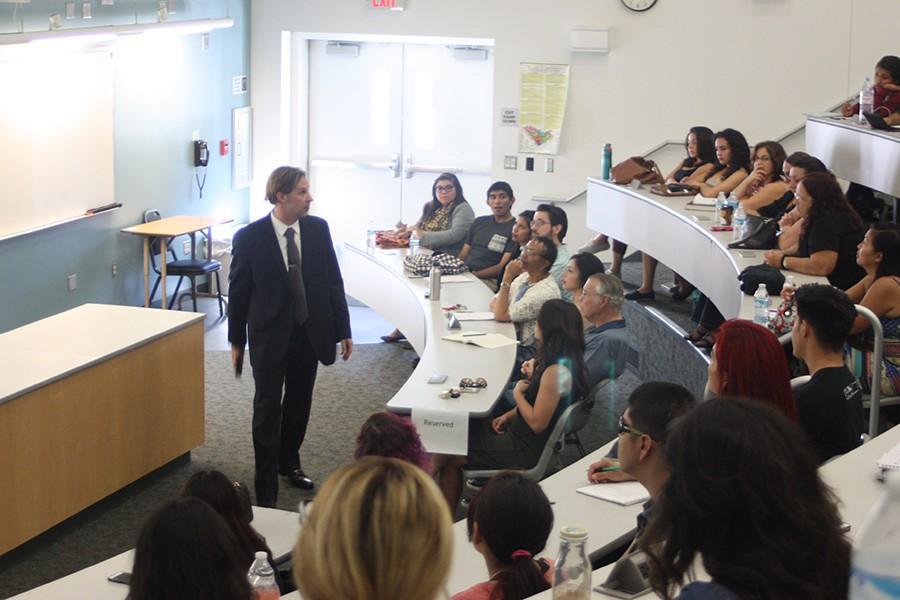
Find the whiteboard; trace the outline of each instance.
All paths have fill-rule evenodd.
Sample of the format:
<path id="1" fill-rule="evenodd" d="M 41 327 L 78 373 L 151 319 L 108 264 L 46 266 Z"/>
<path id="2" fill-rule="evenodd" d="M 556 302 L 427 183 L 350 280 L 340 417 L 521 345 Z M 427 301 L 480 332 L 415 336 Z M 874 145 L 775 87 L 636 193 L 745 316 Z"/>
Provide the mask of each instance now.
<path id="1" fill-rule="evenodd" d="M 81 53 L 21 53 L 14 58 L 0 58 L 0 238 L 82 215 L 87 209 L 114 202 L 113 81 L 113 58 L 107 50 Z"/>

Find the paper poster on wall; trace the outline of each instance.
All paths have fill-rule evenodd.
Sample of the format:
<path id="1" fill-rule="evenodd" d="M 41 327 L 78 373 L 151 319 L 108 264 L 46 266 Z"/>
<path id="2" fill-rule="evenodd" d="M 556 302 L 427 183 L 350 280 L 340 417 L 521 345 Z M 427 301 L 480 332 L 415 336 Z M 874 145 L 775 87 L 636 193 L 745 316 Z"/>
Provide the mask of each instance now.
<path id="1" fill-rule="evenodd" d="M 519 149 L 519 153 L 557 154 L 563 125 L 569 84 L 569 65 L 533 63 L 520 63 Z"/>

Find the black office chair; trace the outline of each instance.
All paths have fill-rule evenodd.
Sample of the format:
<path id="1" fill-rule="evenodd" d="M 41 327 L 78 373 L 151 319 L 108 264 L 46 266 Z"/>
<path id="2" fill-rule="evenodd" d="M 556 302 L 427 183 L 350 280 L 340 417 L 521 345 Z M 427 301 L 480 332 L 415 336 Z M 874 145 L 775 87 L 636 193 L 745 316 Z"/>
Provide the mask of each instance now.
<path id="1" fill-rule="evenodd" d="M 174 292 L 169 303 L 169 309 L 173 307 L 181 285 L 185 277 L 189 278 L 191 285 L 191 294 L 194 312 L 197 312 L 196 277 L 214 274 L 216 279 L 216 294 L 219 308 L 220 316 L 224 316 L 223 305 L 224 300 L 221 291 L 221 285 L 219 275 L 221 268 L 221 263 L 211 259 L 178 259 L 171 245 L 175 238 L 169 238 L 164 254 L 161 248 L 161 238 L 150 237 L 150 257 L 152 268 L 157 275 L 157 279 L 150 294 L 151 303 L 161 280 L 161 270 L 156 261 L 157 254 L 162 254 L 162 260 L 168 260 L 165 253 L 171 254 L 171 262 L 166 262 L 166 276 L 178 276 L 179 278 Z M 157 209 L 150 209 L 144 212 L 144 223 L 160 220 L 161 216 Z M 165 298 L 160 301 L 165 302 Z"/>

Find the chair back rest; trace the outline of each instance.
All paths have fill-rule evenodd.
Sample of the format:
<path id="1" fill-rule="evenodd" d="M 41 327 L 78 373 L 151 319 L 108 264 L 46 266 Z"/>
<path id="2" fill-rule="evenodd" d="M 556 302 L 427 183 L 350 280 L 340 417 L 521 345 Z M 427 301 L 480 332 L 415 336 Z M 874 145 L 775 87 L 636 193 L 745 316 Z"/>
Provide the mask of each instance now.
<path id="1" fill-rule="evenodd" d="M 811 377 L 810 375 L 802 375 L 792 378 L 790 381 L 791 390 L 795 391 L 810 381 Z"/>
<path id="2" fill-rule="evenodd" d="M 156 267 L 155 257 L 161 252 L 160 248 L 161 242 L 159 237 L 152 237 L 149 239 L 150 251 L 150 257 L 155 271 Z M 146 223 L 157 221 L 161 219 L 161 215 L 159 209 L 149 209 L 143 212 L 143 222 Z"/>
<path id="3" fill-rule="evenodd" d="M 576 401 L 565 409 L 556 422 L 547 439 L 541 454 L 535 466 L 522 473 L 525 477 L 536 481 L 542 478 L 552 457 L 556 443 L 561 439 L 566 432 L 570 420 L 573 414 L 585 411 L 584 401 Z"/>

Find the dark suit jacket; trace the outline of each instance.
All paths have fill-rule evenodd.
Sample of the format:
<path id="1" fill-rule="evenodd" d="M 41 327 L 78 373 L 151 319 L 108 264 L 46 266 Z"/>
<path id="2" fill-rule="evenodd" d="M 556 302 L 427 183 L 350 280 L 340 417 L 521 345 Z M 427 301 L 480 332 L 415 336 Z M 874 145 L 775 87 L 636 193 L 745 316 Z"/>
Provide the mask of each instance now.
<path id="1" fill-rule="evenodd" d="M 278 364 L 284 359 L 293 328 L 292 299 L 288 285 L 287 270 L 269 214 L 239 231 L 234 237 L 229 285 L 229 321 L 228 338 L 231 344 L 243 347 L 249 336 L 251 365 L 265 370 L 269 364 Z M 309 313 L 305 327 L 316 356 L 321 363 L 327 365 L 334 363 L 336 356 L 336 342 L 351 337 L 349 317 L 342 278 L 327 223 L 314 215 L 300 219 L 302 271 Z"/>

